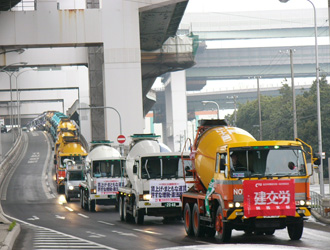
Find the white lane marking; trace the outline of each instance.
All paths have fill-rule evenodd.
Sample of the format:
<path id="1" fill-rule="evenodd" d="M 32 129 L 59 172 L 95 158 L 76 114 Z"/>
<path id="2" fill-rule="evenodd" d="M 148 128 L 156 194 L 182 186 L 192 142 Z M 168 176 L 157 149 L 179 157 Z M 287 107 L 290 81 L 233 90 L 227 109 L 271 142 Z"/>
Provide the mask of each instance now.
<path id="1" fill-rule="evenodd" d="M 72 208 L 65 206 L 65 208 L 71 212 L 74 211 Z"/>
<path id="2" fill-rule="evenodd" d="M 89 218 L 89 216 L 79 213 L 77 214 L 80 215 L 80 216 L 85 218 Z"/>
<path id="3" fill-rule="evenodd" d="M 101 221 L 97 221 L 100 223 L 112 226 L 116 225 L 115 224 L 107 222 Z"/>
<path id="4" fill-rule="evenodd" d="M 67 234 L 54 230 L 47 228 L 39 226 L 34 225 L 30 223 L 23 221 L 14 217 L 8 216 L 7 214 L 3 213 L 5 217 L 9 218 L 12 220 L 16 220 L 16 221 L 30 226 L 40 230 L 44 230 L 48 232 L 52 232 L 52 233 L 73 239 L 74 239 L 94 245 L 99 247 L 103 249 L 113 250 L 117 250 L 118 249 L 114 248 L 100 244 L 96 242 L 94 242 L 81 238 Z M 67 246 L 65 249 L 69 249 Z M 90 248 L 88 247 L 86 247 L 86 248 Z M 84 248 L 85 250 L 85 246 Z"/>
<path id="5" fill-rule="evenodd" d="M 99 238 L 106 237 L 106 235 L 100 234 L 94 232 L 88 231 L 86 231 L 87 234 L 91 234 L 88 236 L 94 238 Z"/>
<path id="6" fill-rule="evenodd" d="M 42 133 L 45 138 L 46 141 L 48 146 L 47 149 L 48 147 L 47 153 L 46 160 L 45 160 L 42 172 L 42 176 L 44 176 L 44 179 L 42 179 L 42 185 L 44 192 L 46 195 L 48 199 L 52 199 L 56 197 L 55 194 L 53 194 L 51 190 L 49 181 L 48 180 L 48 167 L 50 159 L 50 150 L 51 146 L 47 136 L 46 134 Z"/>
<path id="7" fill-rule="evenodd" d="M 66 218 L 64 216 L 56 215 L 54 216 L 58 219 L 60 219 L 64 220 Z"/>
<path id="8" fill-rule="evenodd" d="M 159 235 L 164 235 L 161 233 L 159 233 L 147 230 L 135 229 L 133 229 L 133 230 L 145 233 Z"/>
<path id="9" fill-rule="evenodd" d="M 38 220 L 40 219 L 36 216 L 32 216 L 31 218 L 27 218 L 27 220 Z"/>
<path id="10" fill-rule="evenodd" d="M 138 236 L 132 233 L 126 233 L 117 231 L 113 231 L 111 232 L 116 233 L 123 236 L 127 236 L 138 237 Z"/>

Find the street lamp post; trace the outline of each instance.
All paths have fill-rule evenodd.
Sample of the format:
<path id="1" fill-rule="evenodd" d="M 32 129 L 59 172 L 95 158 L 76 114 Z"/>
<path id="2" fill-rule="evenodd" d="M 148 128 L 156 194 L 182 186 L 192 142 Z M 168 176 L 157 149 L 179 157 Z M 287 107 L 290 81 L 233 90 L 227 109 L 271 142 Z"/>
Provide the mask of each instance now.
<path id="1" fill-rule="evenodd" d="M 212 103 L 216 105 L 217 107 L 217 119 L 220 119 L 219 112 L 219 106 L 217 102 L 213 101 L 202 101 L 203 105 L 206 105 L 208 103 Z"/>
<path id="2" fill-rule="evenodd" d="M 17 123 L 19 129 L 21 127 L 20 110 L 20 96 L 18 90 L 19 90 L 18 85 L 18 77 L 22 74 L 29 71 L 33 71 L 36 69 L 32 68 L 30 69 L 28 69 L 24 71 L 19 72 L 17 75 L 13 74 L 11 75 L 15 76 L 16 87 L 16 91 L 17 107 Z"/>
<path id="3" fill-rule="evenodd" d="M 78 108 L 78 110 L 83 110 L 98 109 L 111 109 L 115 111 L 118 115 L 119 119 L 120 135 L 122 135 L 122 125 L 121 116 L 117 109 L 113 108 L 115 107 L 105 106 L 97 106 L 93 107 L 83 108 Z M 119 153 L 123 154 L 122 149 L 122 147 L 120 147 L 120 151 L 122 151 Z"/>
<path id="4" fill-rule="evenodd" d="M 0 68 L 0 71 L 5 73 L 9 76 L 10 84 L 10 115 L 11 131 L 13 139 L 13 143 L 15 141 L 13 127 L 13 107 L 12 90 L 12 76 L 14 73 L 15 72 L 11 72 L 11 73 L 6 70 L 5 69 L 11 66 L 16 65 L 25 65 L 28 63 L 26 62 L 17 62 L 8 65 L 2 68 Z"/>
<path id="5" fill-rule="evenodd" d="M 307 0 L 312 6 L 313 7 L 314 15 L 314 23 L 315 43 L 315 53 L 316 73 L 317 94 L 317 113 L 318 133 L 318 139 L 319 157 L 321 157 L 320 166 L 319 165 L 320 177 L 320 193 L 323 197 L 324 195 L 324 189 L 323 170 L 322 149 L 322 140 L 321 121 L 321 117 L 320 96 L 319 75 L 318 50 L 317 33 L 316 10 L 315 6 L 311 0 Z M 289 1 L 290 0 L 278 0 L 281 2 L 285 3 Z"/>
<path id="6" fill-rule="evenodd" d="M 261 110 L 261 106 L 260 93 L 260 89 L 259 82 L 260 76 L 255 77 L 257 78 L 257 89 L 258 101 L 259 117 L 259 140 L 262 140 L 262 125 Z"/>
<path id="7" fill-rule="evenodd" d="M 234 113 L 234 124 L 236 127 L 237 123 L 237 100 L 238 96 L 234 95 L 235 96 L 227 96 L 227 99 L 233 99 L 233 102 L 226 102 L 229 103 L 234 103 L 234 110 L 235 108 Z"/>

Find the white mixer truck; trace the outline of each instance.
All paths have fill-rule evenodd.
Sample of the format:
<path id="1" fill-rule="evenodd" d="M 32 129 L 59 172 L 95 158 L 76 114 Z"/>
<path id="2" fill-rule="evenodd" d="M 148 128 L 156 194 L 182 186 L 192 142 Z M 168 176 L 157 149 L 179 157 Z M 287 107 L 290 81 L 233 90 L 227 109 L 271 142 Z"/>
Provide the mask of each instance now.
<path id="1" fill-rule="evenodd" d="M 85 180 L 80 183 L 80 199 L 81 207 L 89 211 L 95 211 L 96 205 L 116 205 L 116 194 L 118 191 L 118 187 L 124 184 L 123 172 L 125 167 L 125 158 L 121 156 L 118 150 L 112 147 L 110 141 L 93 141 L 91 145 L 91 149 L 85 160 Z"/>
<path id="2" fill-rule="evenodd" d="M 144 224 L 144 215 L 153 216 L 160 216 L 165 218 L 163 219 L 181 218 L 181 202 L 180 198 L 183 192 L 188 190 L 190 184 L 187 185 L 183 177 L 185 175 L 186 179 L 193 179 L 190 171 L 191 167 L 191 162 L 182 160 L 181 155 L 189 160 L 189 155 L 185 154 L 170 152 L 169 148 L 156 140 L 160 137 L 153 134 L 136 134 L 131 136 L 132 140 L 126 160 L 126 168 L 127 178 L 126 185 L 118 188 L 119 192 L 117 197 L 120 217 L 121 221 L 129 221 L 134 219 L 136 224 Z"/>

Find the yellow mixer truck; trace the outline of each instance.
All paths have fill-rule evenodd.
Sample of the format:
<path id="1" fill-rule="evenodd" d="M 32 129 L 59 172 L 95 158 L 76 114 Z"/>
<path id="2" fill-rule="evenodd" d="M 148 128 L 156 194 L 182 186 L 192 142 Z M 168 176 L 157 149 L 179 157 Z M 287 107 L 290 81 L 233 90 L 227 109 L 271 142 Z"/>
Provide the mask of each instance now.
<path id="1" fill-rule="evenodd" d="M 253 233 L 271 235 L 278 229 L 287 228 L 290 239 L 297 240 L 301 238 L 303 231 L 303 222 L 310 214 L 310 208 L 311 202 L 309 180 L 313 167 L 307 167 L 307 158 L 311 159 L 312 164 L 320 160 L 313 157 L 312 148 L 305 143 L 298 139 L 290 141 L 257 141 L 251 134 L 240 128 L 228 126 L 224 120 L 200 120 L 195 142 L 190 146 L 191 150 L 190 158 L 193 166 L 192 172 L 194 177 L 193 187 L 182 195 L 182 208 L 185 230 L 188 235 L 194 235 L 200 237 L 206 236 L 213 237 L 217 232 L 220 242 L 230 242 L 232 230 L 241 230 L 248 234 Z"/>

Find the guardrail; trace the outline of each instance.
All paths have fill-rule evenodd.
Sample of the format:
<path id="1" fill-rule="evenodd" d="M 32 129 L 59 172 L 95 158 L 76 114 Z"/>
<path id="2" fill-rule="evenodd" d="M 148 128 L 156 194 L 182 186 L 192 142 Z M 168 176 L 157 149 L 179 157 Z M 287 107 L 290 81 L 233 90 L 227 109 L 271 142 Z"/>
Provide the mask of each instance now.
<path id="1" fill-rule="evenodd" d="M 312 206 L 312 210 L 318 213 L 321 217 L 330 219 L 330 197 L 324 197 L 319 194 L 319 193 L 312 191 L 311 192 Z"/>
<path id="2" fill-rule="evenodd" d="M 0 192 L 2 188 L 3 181 L 7 174 L 15 164 L 14 163 L 20 158 L 18 157 L 21 153 L 22 149 L 24 145 L 24 139 L 22 135 L 21 131 L 19 131 L 18 136 L 13 146 L 6 154 L 3 158 L 0 164 Z"/>

